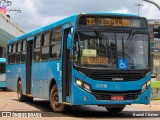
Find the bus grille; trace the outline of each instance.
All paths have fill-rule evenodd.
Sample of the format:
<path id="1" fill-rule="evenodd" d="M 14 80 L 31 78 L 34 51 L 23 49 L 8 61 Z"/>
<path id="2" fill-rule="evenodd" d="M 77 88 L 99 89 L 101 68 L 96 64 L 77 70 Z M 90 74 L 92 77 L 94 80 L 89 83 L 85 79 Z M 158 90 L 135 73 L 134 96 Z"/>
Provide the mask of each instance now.
<path id="1" fill-rule="evenodd" d="M 116 91 L 118 92 L 111 92 L 97 91 L 93 91 L 92 94 L 95 95 L 96 99 L 99 100 L 111 100 L 111 96 L 124 96 L 124 100 L 134 100 L 138 99 L 139 94 L 140 96 L 141 91 L 139 90 L 137 91 L 120 92 Z"/>
<path id="2" fill-rule="evenodd" d="M 96 72 L 98 73 L 93 73 L 88 76 L 89 77 L 95 80 L 112 80 L 114 78 L 123 78 L 123 80 L 138 80 L 144 78 L 142 77 L 146 77 L 142 74 L 140 73 L 110 73 L 104 72 L 106 73 L 100 72 L 102 73 Z"/>

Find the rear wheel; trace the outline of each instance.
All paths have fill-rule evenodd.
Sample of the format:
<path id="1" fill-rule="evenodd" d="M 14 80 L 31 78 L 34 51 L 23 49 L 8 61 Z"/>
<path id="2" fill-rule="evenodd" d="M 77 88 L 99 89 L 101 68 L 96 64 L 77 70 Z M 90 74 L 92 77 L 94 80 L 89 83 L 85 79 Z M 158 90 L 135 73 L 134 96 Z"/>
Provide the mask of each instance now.
<path id="1" fill-rule="evenodd" d="M 54 85 L 51 90 L 50 93 L 50 103 L 51 107 L 54 112 L 64 112 L 67 106 L 63 104 L 59 103 L 58 94 L 58 89 L 56 85 Z"/>
<path id="2" fill-rule="evenodd" d="M 32 102 L 33 100 L 33 98 L 30 98 L 22 94 L 22 82 L 20 80 L 17 85 L 17 92 L 18 100 L 21 102 Z"/>
<path id="3" fill-rule="evenodd" d="M 124 107 L 118 107 L 116 108 L 105 108 L 109 111 L 108 112 L 114 113 L 118 113 L 122 111 L 123 111 Z"/>

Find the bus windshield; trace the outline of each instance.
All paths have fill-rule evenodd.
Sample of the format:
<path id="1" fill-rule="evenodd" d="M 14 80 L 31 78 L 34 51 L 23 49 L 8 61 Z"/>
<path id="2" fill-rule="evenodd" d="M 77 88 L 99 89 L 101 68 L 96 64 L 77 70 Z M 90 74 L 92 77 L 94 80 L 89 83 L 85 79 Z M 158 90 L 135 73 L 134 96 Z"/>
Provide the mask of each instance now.
<path id="1" fill-rule="evenodd" d="M 5 63 L 0 63 L 0 74 L 4 74 L 5 73 L 6 65 Z"/>
<path id="2" fill-rule="evenodd" d="M 110 32 L 94 31 L 92 32 L 78 32 L 76 36 L 76 39 L 74 43 L 74 57 L 75 65 L 82 67 L 93 68 L 102 68 L 106 69 L 115 70 L 119 69 L 118 66 L 118 61 L 123 59 L 123 60 L 127 61 L 127 68 L 125 68 L 129 70 L 138 69 L 147 69 L 148 67 L 148 44 L 149 38 L 147 34 L 139 34 L 135 33 L 131 35 L 130 33 L 122 33 L 118 32 L 116 33 Z"/>

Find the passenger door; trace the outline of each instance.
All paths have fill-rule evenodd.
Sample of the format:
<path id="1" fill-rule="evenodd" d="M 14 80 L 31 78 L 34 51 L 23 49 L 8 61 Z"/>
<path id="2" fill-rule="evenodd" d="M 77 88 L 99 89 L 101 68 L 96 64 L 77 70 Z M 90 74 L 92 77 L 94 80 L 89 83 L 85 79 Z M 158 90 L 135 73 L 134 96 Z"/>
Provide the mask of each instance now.
<path id="1" fill-rule="evenodd" d="M 32 75 L 31 77 L 32 67 L 32 60 L 33 46 L 33 41 L 34 37 L 30 38 L 28 38 L 27 41 L 27 47 L 26 62 L 26 94 L 31 94 L 31 79 Z"/>
<path id="2" fill-rule="evenodd" d="M 70 97 L 71 93 L 71 55 L 70 57 L 71 50 L 69 49 L 67 49 L 67 40 L 69 33 L 70 35 L 71 27 L 64 28 L 66 27 L 64 25 L 63 29 L 64 27 L 63 32 L 64 35 L 63 40 L 63 46 L 62 61 L 62 102 L 71 102 L 71 95 Z M 67 24 L 66 26 L 68 26 Z"/>

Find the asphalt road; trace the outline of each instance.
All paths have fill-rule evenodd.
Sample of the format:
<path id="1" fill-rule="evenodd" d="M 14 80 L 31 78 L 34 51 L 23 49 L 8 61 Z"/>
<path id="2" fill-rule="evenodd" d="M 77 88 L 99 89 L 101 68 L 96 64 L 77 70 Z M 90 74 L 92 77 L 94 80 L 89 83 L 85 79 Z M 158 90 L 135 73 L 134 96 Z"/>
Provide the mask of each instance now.
<path id="1" fill-rule="evenodd" d="M 64 116 L 67 119 L 110 119 L 114 120 L 115 119 L 155 119 L 159 120 L 160 117 L 160 105 L 160 101 L 153 101 L 152 100 L 151 105 L 130 105 L 125 107 L 124 111 L 118 114 L 114 114 L 107 112 L 107 111 L 104 107 L 92 106 L 80 106 L 70 107 L 67 112 L 63 113 L 56 113 L 52 112 L 48 101 L 40 100 L 41 99 L 36 99 L 32 102 L 30 103 L 24 102 L 20 102 L 17 100 L 17 96 L 16 93 L 12 92 L 2 92 L 1 90 L 0 95 L 0 111 L 2 112 L 6 111 L 23 112 L 34 112 L 41 113 L 43 117 L 54 117 L 57 119 L 62 119 L 64 120 Z M 154 114 L 158 114 L 159 116 L 159 117 L 145 116 L 144 117 L 143 114 L 147 114 L 145 113 Z M 143 115 L 139 116 L 135 116 L 135 115 Z M 2 118 L 1 116 L 0 119 Z"/>

